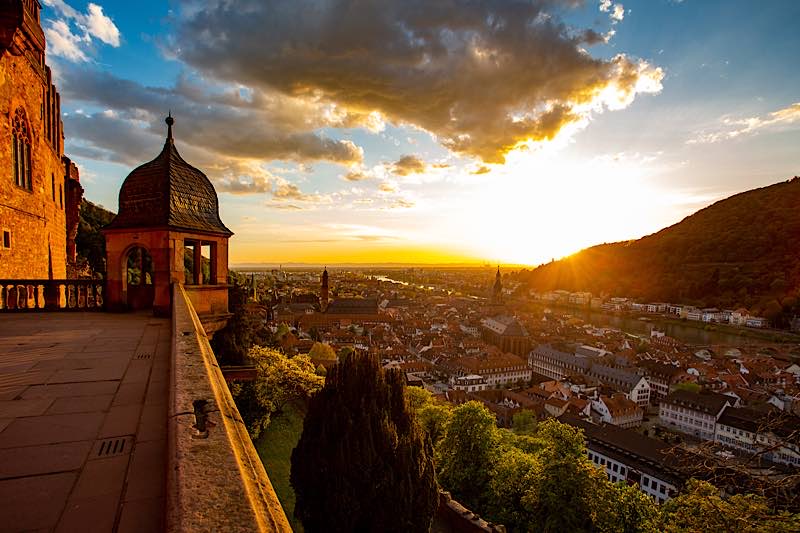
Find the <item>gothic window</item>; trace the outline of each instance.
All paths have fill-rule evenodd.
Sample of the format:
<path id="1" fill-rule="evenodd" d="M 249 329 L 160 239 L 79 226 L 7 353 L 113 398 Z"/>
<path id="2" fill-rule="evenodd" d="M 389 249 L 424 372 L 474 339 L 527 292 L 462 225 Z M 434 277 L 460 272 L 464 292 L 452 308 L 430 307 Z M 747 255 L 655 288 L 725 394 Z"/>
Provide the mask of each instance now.
<path id="1" fill-rule="evenodd" d="M 16 185 L 32 191 L 31 147 L 32 143 L 32 138 L 30 128 L 23 109 L 19 107 L 15 112 L 12 121 L 12 159 L 14 180 Z"/>

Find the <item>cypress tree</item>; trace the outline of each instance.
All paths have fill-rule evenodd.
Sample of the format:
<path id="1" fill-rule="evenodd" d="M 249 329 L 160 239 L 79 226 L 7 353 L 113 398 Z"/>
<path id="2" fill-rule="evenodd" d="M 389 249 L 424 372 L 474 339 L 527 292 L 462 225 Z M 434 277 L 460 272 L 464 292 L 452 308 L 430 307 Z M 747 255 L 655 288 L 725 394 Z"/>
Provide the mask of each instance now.
<path id="1" fill-rule="evenodd" d="M 406 401 L 404 376 L 398 371 L 383 371 L 376 356 L 351 354 L 327 373 L 325 387 L 310 400 L 302 435 L 291 457 L 291 482 L 296 494 L 295 514 L 308 532 L 428 531 L 438 503 L 438 490 L 435 479 L 432 446 L 416 422 Z"/>

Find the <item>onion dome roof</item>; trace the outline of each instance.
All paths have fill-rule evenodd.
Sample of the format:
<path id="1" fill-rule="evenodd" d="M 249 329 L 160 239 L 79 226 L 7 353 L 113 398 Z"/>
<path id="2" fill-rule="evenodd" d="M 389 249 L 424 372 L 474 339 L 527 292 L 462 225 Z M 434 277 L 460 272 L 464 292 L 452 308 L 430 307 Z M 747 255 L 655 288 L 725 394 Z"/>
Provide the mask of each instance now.
<path id="1" fill-rule="evenodd" d="M 204 173 L 184 161 L 175 147 L 172 133 L 173 117 L 167 116 L 168 134 L 162 151 L 155 159 L 134 169 L 124 181 L 119 194 L 119 213 L 106 228 L 110 229 L 166 227 L 170 229 L 204 232 L 229 236 L 233 233 L 224 225 L 219 216 L 218 198 L 212 183 Z"/>

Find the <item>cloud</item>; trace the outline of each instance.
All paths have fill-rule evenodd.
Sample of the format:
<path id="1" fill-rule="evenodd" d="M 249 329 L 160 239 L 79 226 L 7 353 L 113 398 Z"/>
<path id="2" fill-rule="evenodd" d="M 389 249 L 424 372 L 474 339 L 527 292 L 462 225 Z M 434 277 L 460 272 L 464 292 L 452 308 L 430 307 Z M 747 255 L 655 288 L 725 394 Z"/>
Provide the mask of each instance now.
<path id="1" fill-rule="evenodd" d="M 757 133 L 763 130 L 778 130 L 786 128 L 794 128 L 795 124 L 800 124 L 800 101 L 785 108 L 770 113 L 765 116 L 756 116 L 739 119 L 733 119 L 726 117 L 722 119 L 722 127 L 712 132 L 702 132 L 687 141 L 687 144 L 708 144 L 743 137 Z"/>
<path id="2" fill-rule="evenodd" d="M 120 32 L 111 19 L 104 14 L 101 6 L 93 3 L 89 3 L 87 8 L 88 12 L 85 18 L 86 27 L 90 35 L 96 37 L 105 43 L 113 47 L 120 47 Z"/>
<path id="3" fill-rule="evenodd" d="M 121 43 L 121 34 L 111 18 L 104 13 L 102 7 L 94 3 L 87 4 L 87 13 L 81 13 L 62 0 L 43 0 L 44 4 L 52 9 L 60 18 L 55 19 L 49 18 L 45 20 L 44 29 L 48 45 L 48 53 L 61 57 L 73 62 L 85 62 L 90 60 L 86 50 L 91 46 L 93 38 L 113 47 L 119 47 Z"/>
<path id="4" fill-rule="evenodd" d="M 396 200 L 388 206 L 388 209 L 407 209 L 415 207 L 415 202 L 400 198 Z"/>
<path id="5" fill-rule="evenodd" d="M 227 192 L 233 194 L 244 194 L 267 193 L 272 191 L 272 184 L 270 180 L 263 176 L 235 176 L 216 181 L 215 187 L 218 192 Z"/>
<path id="6" fill-rule="evenodd" d="M 426 163 L 418 157 L 413 155 L 404 155 L 392 165 L 392 173 L 402 176 L 406 176 L 410 174 L 417 174 L 425 172 L 427 169 Z"/>
<path id="7" fill-rule="evenodd" d="M 365 172 L 361 170 L 351 170 L 346 174 L 342 176 L 344 180 L 354 182 L 366 180 L 370 179 L 372 176 Z"/>
<path id="8" fill-rule="evenodd" d="M 622 4 L 615 4 L 612 11 L 610 15 L 611 19 L 616 22 L 621 22 L 624 18 L 625 11 Z"/>
<path id="9" fill-rule="evenodd" d="M 324 3 L 305 0 L 287 2 L 255 1 L 194 4 L 177 17 L 175 39 L 178 57 L 207 76 L 267 93 L 272 92 L 329 103 L 342 127 L 368 126 L 379 118 L 397 125 L 411 125 L 431 133 L 441 144 L 455 152 L 479 158 L 488 163 L 502 163 L 508 152 L 585 126 L 596 112 L 628 106 L 637 94 L 660 91 L 663 72 L 649 63 L 620 54 L 610 59 L 592 57 L 582 46 L 588 41 L 598 42 L 597 35 L 574 29 L 561 19 L 560 13 L 579 4 L 572 0 L 533 0 L 526 2 L 453 0 L 445 5 L 437 2 L 392 2 L 387 0 L 365 3 L 352 0 Z M 609 14 L 621 21 L 625 9 L 616 3 Z"/>
<path id="10" fill-rule="evenodd" d="M 48 21 L 44 29 L 45 36 L 46 36 L 48 52 L 56 56 L 61 57 L 74 62 L 88 61 L 88 57 L 81 48 L 82 40 L 78 35 L 73 34 L 67 23 L 62 20 Z"/>
<path id="11" fill-rule="evenodd" d="M 273 177 L 262 167 L 266 162 L 274 160 L 294 161 L 300 165 L 321 160 L 348 165 L 359 165 L 363 158 L 363 150 L 351 141 L 334 139 L 315 132 L 309 118 L 318 117 L 321 104 L 279 94 L 264 94 L 259 91 L 244 93 L 235 87 L 201 83 L 181 75 L 172 87 L 150 87 L 92 69 L 72 66 L 61 73 L 60 87 L 63 99 L 105 110 L 91 113 L 71 113 L 64 117 L 69 152 L 82 157 L 134 166 L 154 158 L 163 142 L 166 129 L 162 119 L 169 108 L 176 119 L 175 138 L 182 155 L 192 164 L 206 172 L 223 191 L 238 194 L 269 192 Z"/>
<path id="12" fill-rule="evenodd" d="M 475 169 L 475 170 L 471 171 L 471 174 L 475 175 L 479 175 L 486 174 L 490 172 L 491 172 L 491 168 L 485 165 L 482 165 Z"/>
<path id="13" fill-rule="evenodd" d="M 393 192 L 397 192 L 398 188 L 397 184 L 395 183 L 390 182 L 386 181 L 379 184 L 378 189 L 383 192 L 391 193 Z"/>
<path id="14" fill-rule="evenodd" d="M 318 193 L 312 194 L 305 193 L 296 185 L 278 178 L 276 186 L 273 191 L 273 201 L 277 202 L 290 201 L 295 201 L 304 202 L 312 204 L 329 204 L 333 202 L 329 195 L 323 195 Z"/>

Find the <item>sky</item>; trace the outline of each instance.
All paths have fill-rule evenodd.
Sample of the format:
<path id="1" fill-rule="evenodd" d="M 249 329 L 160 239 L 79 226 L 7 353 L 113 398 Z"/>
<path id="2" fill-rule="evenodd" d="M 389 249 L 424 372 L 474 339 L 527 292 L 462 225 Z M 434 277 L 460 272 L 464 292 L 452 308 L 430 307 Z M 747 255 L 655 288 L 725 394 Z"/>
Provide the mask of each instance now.
<path id="1" fill-rule="evenodd" d="M 119 187 L 130 171 L 158 155 L 164 142 L 166 113 L 175 116 L 175 143 L 183 158 L 207 174 L 218 191 L 222 221 L 235 233 L 230 242 L 230 263 L 494 263 L 536 265 L 595 244 L 639 238 L 675 223 L 699 209 L 735 193 L 782 181 L 800 173 L 800 2 L 716 0 L 440 0 L 306 0 L 122 1 L 42 0 L 48 58 L 61 94 L 67 154 L 79 165 L 86 198 L 116 212 Z"/>

